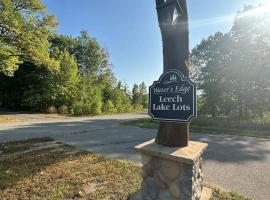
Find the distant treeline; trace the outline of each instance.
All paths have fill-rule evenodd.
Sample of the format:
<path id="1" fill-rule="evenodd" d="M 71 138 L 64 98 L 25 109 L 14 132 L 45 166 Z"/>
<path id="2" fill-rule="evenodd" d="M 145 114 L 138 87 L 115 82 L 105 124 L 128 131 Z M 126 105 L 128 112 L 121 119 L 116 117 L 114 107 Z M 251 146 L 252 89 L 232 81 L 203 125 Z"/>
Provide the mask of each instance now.
<path id="1" fill-rule="evenodd" d="M 226 117 L 244 119 L 249 119 L 256 118 L 261 119 L 268 115 L 270 110 L 270 16 L 269 12 L 265 12 L 259 7 L 245 6 L 243 10 L 238 12 L 235 17 L 234 23 L 230 31 L 224 34 L 219 32 L 203 40 L 192 50 L 191 61 L 193 69 L 192 74 L 193 79 L 198 83 L 198 86 L 202 94 L 199 98 L 199 114 L 210 116 L 214 118 L 219 117 Z"/>
<path id="2" fill-rule="evenodd" d="M 145 84 L 135 85 L 132 92 L 129 91 L 127 85 L 116 79 L 113 73 L 108 51 L 100 45 L 100 44 L 95 38 L 91 38 L 86 31 L 82 31 L 79 37 L 74 37 L 56 34 L 54 30 L 58 25 L 54 16 L 47 14 L 44 6 L 40 0 L 17 1 L 7 0 L 0 0 L 0 107 L 18 110 L 45 111 L 57 111 L 61 113 L 71 113 L 80 115 L 129 112 L 133 110 L 139 110 L 147 107 L 147 90 Z"/>

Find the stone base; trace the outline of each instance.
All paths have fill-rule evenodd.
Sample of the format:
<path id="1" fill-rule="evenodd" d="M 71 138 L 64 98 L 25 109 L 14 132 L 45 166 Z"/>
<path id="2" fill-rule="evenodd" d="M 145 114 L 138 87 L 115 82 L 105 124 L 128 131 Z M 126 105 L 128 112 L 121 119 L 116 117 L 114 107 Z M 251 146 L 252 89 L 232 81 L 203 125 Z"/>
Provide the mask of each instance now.
<path id="1" fill-rule="evenodd" d="M 202 161 L 201 156 L 208 144 L 190 141 L 188 147 L 182 148 L 171 148 L 158 145 L 152 140 L 135 147 L 136 150 L 142 154 L 142 163 L 143 165 L 141 174 L 143 178 L 143 181 L 141 185 L 141 190 L 138 195 L 133 198 L 133 200 L 137 199 L 142 200 L 201 200 L 201 198 L 207 199 L 204 195 L 208 196 L 203 191 Z"/>

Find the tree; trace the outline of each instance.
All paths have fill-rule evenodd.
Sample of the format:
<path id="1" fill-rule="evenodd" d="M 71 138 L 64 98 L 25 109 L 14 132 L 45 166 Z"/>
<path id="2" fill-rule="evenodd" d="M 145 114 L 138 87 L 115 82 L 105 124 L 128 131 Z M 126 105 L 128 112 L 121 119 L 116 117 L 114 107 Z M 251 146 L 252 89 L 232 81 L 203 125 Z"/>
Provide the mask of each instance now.
<path id="1" fill-rule="evenodd" d="M 193 67 L 199 69 L 198 73 L 194 79 L 198 84 L 198 88 L 203 92 L 202 96 L 206 99 L 205 109 L 211 113 L 212 117 L 216 118 L 219 107 L 221 106 L 224 95 L 226 92 L 228 85 L 225 78 L 227 73 L 229 73 L 226 67 L 228 66 L 228 58 L 230 54 L 228 50 L 228 46 L 230 43 L 230 37 L 219 32 L 214 35 L 209 36 L 206 40 L 202 40 L 202 41 L 197 47 L 192 50 L 191 56 L 191 60 Z"/>
<path id="2" fill-rule="evenodd" d="M 270 17 L 269 13 L 265 13 L 255 12 L 261 9 L 261 5 L 257 6 L 245 6 L 243 10 L 238 12 L 235 18 L 234 24 L 230 33 L 233 40 L 232 51 L 233 53 L 231 59 L 230 67 L 234 72 L 230 77 L 233 87 L 233 94 L 237 97 L 238 105 L 238 118 L 249 118 L 249 111 L 257 112 L 257 110 L 262 117 L 265 109 L 265 100 L 269 94 L 268 88 L 270 87 L 269 80 L 270 64 L 269 60 L 270 50 L 269 51 L 270 43 L 269 19 Z"/>
<path id="3" fill-rule="evenodd" d="M 140 104 L 140 99 L 139 90 L 139 86 L 136 84 L 133 85 L 132 94 L 132 101 L 133 105 Z"/>
<path id="4" fill-rule="evenodd" d="M 56 72 L 55 76 L 55 85 L 54 89 L 56 93 L 57 97 L 56 96 L 57 101 L 54 105 L 58 107 L 65 105 L 70 107 L 73 104 L 77 97 L 78 93 L 77 87 L 80 80 L 77 64 L 73 56 L 71 56 L 65 49 L 62 53 L 60 50 L 57 50 L 52 53 L 55 58 L 59 60 L 60 64 L 60 68 L 59 72 Z"/>
<path id="5" fill-rule="evenodd" d="M 32 77 L 41 77 L 37 79 L 39 84 L 33 84 L 30 82 L 28 82 L 28 88 L 23 94 L 22 101 L 22 105 L 31 109 L 44 111 L 50 106 L 54 106 L 59 109 L 62 106 L 71 107 L 77 98 L 79 78 L 77 65 L 73 57 L 66 51 L 61 52 L 61 51 L 56 49 L 52 54 L 53 57 L 58 59 L 60 64 L 60 69 L 58 70 L 50 71 L 45 68 L 41 71 L 34 71 L 31 73 Z"/>
<path id="6" fill-rule="evenodd" d="M 58 108 L 65 106 L 70 108 L 76 99 L 77 98 L 78 90 L 79 75 L 76 63 L 73 57 L 66 51 L 62 52 L 58 50 L 54 50 L 54 52 L 51 52 L 53 57 L 60 63 L 60 68 L 57 70 L 50 70 L 44 66 L 38 67 L 34 64 L 29 62 L 25 62 L 19 66 L 19 69 L 15 72 L 13 77 L 9 77 L 2 74 L 0 77 L 1 85 L 2 100 L 3 106 L 13 109 L 19 109 L 41 111 L 45 111 L 50 106 L 55 106 Z"/>
<path id="7" fill-rule="evenodd" d="M 142 108 L 147 108 L 148 104 L 148 99 L 147 90 L 146 86 L 144 82 L 142 82 L 139 86 L 139 91 L 141 96 L 141 100 L 140 104 L 144 107 Z"/>
<path id="8" fill-rule="evenodd" d="M 12 76 L 19 66 L 21 64 L 25 61 L 30 62 L 38 66 L 43 65 L 51 69 L 58 69 L 59 63 L 55 59 L 51 58 L 48 49 L 50 45 L 48 38 L 52 33 L 53 28 L 55 28 L 57 24 L 55 20 L 54 16 L 47 14 L 44 6 L 40 0 L 0 0 L 0 71 L 6 75 Z"/>
<path id="9" fill-rule="evenodd" d="M 140 85 L 134 84 L 132 91 L 132 103 L 136 110 L 137 109 L 147 108 L 148 104 L 148 99 L 147 90 L 146 86 L 144 82 L 143 81 Z"/>
<path id="10" fill-rule="evenodd" d="M 117 86 L 117 80 L 112 71 L 112 66 L 109 53 L 95 38 L 90 37 L 86 31 L 82 31 L 79 37 L 59 35 L 53 31 L 57 24 L 53 16 L 47 14 L 44 6 L 40 0 L 0 0 L 0 87 L 0 106 L 16 109 L 20 109 L 40 111 L 45 111 L 50 106 L 54 106 L 65 113 L 73 111 L 76 114 L 100 114 L 103 112 L 127 112 L 131 110 L 131 101 L 128 89 L 120 83 Z"/>
<path id="11" fill-rule="evenodd" d="M 251 117 L 263 117 L 265 111 L 269 111 L 270 81 L 269 79 L 270 75 L 270 40 L 269 21 L 270 17 L 269 13 L 259 13 L 260 7 L 246 6 L 243 10 L 238 12 L 235 18 L 234 24 L 229 33 L 224 34 L 220 33 L 211 36 L 204 40 L 192 50 L 191 59 L 194 68 L 196 69 L 193 75 L 194 79 L 198 82 L 199 88 L 202 92 L 204 100 L 204 107 L 207 113 L 211 113 L 212 117 L 216 117 L 218 113 L 224 116 L 238 116 L 239 120 L 243 118 L 248 119 Z"/>
<path id="12" fill-rule="evenodd" d="M 79 71 L 83 77 L 89 75 L 97 77 L 101 76 L 105 74 L 111 74 L 111 66 L 109 54 L 107 50 L 101 46 L 95 38 L 91 38 L 87 32 L 88 31 L 81 31 L 80 36 L 74 38 L 70 36 L 62 35 L 54 35 L 50 40 L 52 44 L 50 48 L 58 48 L 63 51 L 63 50 L 67 50 L 69 53 L 75 57 L 78 67 Z"/>

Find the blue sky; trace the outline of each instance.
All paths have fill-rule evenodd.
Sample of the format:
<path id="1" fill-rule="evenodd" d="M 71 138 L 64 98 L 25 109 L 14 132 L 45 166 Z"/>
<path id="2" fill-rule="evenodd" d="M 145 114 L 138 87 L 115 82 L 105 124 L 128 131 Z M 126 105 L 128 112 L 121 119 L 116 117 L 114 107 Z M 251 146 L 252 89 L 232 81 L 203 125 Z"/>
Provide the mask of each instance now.
<path id="1" fill-rule="evenodd" d="M 59 23 L 58 32 L 66 35 L 78 36 L 81 30 L 87 30 L 91 37 L 95 37 L 110 53 L 114 73 L 118 79 L 126 82 L 130 87 L 135 83 L 139 83 L 143 81 L 150 86 L 154 80 L 158 79 L 162 72 L 162 46 L 160 32 L 158 24 L 155 6 L 155 0 L 60 0 L 42 0 L 47 6 L 48 12 L 55 15 Z M 244 5 L 257 4 L 263 0 L 187 0 L 189 13 L 190 27 L 190 42 L 191 48 L 198 44 L 201 40 L 209 35 L 218 31 L 227 32 L 232 24 L 232 17 L 237 10 L 241 9 Z"/>

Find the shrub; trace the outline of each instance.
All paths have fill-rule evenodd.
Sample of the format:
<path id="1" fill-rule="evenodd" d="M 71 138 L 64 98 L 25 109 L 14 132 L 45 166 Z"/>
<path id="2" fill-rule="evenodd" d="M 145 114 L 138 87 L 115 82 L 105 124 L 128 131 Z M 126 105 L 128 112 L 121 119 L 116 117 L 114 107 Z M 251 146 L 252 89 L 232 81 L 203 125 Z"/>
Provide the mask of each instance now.
<path id="1" fill-rule="evenodd" d="M 137 111 L 142 111 L 144 109 L 143 106 L 144 105 L 139 104 L 135 104 L 134 106 L 134 110 Z"/>
<path id="2" fill-rule="evenodd" d="M 57 113 L 57 110 L 55 106 L 49 106 L 47 110 L 47 112 L 51 114 L 56 113 Z"/>
<path id="3" fill-rule="evenodd" d="M 110 100 L 109 100 L 104 104 L 103 108 L 103 112 L 106 113 L 108 113 L 113 114 L 111 113 L 116 113 L 117 111 L 112 101 Z"/>
<path id="4" fill-rule="evenodd" d="M 93 102 L 92 101 L 91 110 L 92 114 L 96 114 L 97 115 L 102 114 L 102 100 L 98 98 L 95 98 Z"/>
<path id="5" fill-rule="evenodd" d="M 74 115 L 98 115 L 102 113 L 102 101 L 98 99 L 94 99 L 94 101 L 92 102 L 76 102 L 72 107 L 72 111 Z"/>
<path id="6" fill-rule="evenodd" d="M 74 115 L 87 115 L 91 114 L 91 106 L 92 105 L 81 102 L 77 102 L 72 106 Z"/>
<path id="7" fill-rule="evenodd" d="M 58 109 L 58 112 L 61 114 L 69 114 L 69 110 L 67 106 L 63 105 L 64 106 L 60 106 Z"/>

